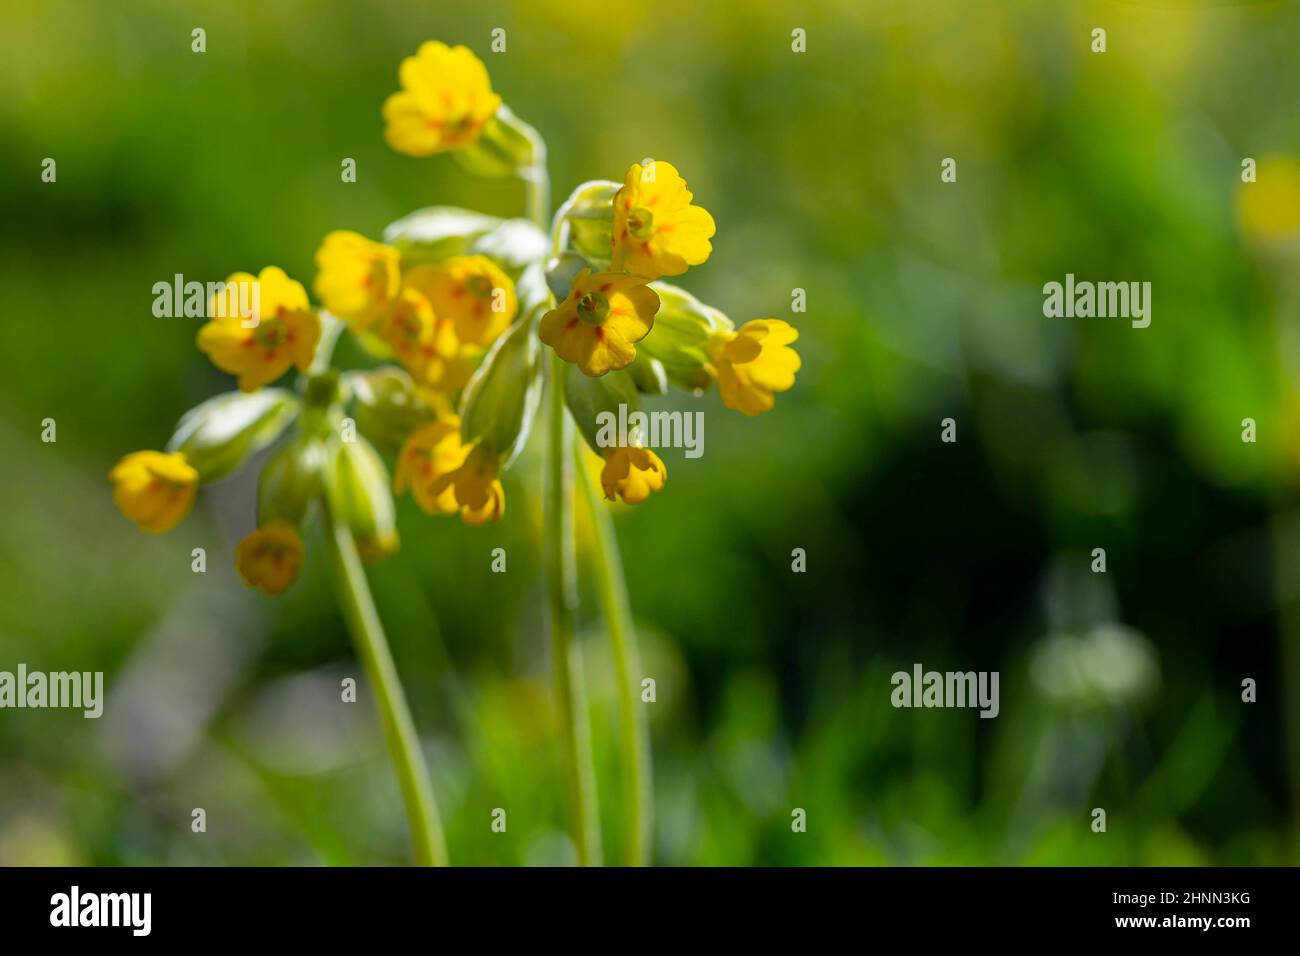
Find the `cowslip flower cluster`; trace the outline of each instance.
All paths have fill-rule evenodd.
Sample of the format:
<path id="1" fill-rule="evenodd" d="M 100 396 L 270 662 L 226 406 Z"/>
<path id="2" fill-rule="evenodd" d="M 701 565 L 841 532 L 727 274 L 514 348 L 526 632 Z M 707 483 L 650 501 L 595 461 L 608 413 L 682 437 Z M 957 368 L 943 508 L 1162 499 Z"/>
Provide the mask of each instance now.
<path id="1" fill-rule="evenodd" d="M 678 276 L 708 260 L 717 226 L 709 211 L 694 204 L 694 196 L 676 167 L 664 161 L 649 160 L 629 166 L 621 184 L 597 181 L 581 185 L 557 214 L 554 229 L 557 253 L 547 276 L 560 301 L 541 318 L 540 339 L 588 378 L 623 378 L 621 382 L 595 386 L 576 379 L 570 405 L 591 447 L 605 459 L 600 481 L 606 497 L 636 504 L 664 486 L 668 472 L 656 453 L 640 446 L 604 448 L 596 440 L 586 410 L 614 411 L 614 401 L 663 394 L 670 383 L 696 395 L 716 380 L 724 405 L 751 416 L 774 408 L 775 394 L 792 388 L 801 361 L 792 346 L 798 331 L 779 319 L 755 319 L 736 330 L 730 318 L 662 279 Z"/>
<path id="2" fill-rule="evenodd" d="M 334 520 L 348 522 L 364 557 L 379 558 L 397 548 L 392 492 L 407 493 L 429 515 L 457 515 L 470 526 L 501 519 L 506 507 L 501 475 L 525 444 L 537 413 L 544 377 L 543 344 L 567 363 L 565 400 L 579 430 L 603 461 L 600 484 L 606 498 L 636 505 L 664 487 L 668 470 L 655 452 L 639 443 L 605 449 L 595 440 L 597 415 L 665 393 L 670 384 L 697 396 L 716 381 L 724 405 L 750 416 L 773 409 L 776 394 L 792 388 L 800 364 L 794 327 L 776 318 L 755 319 L 737 328 L 723 313 L 666 281 L 708 261 L 716 226 L 672 163 L 650 160 L 629 166 L 622 181 L 585 182 L 555 214 L 549 236 L 529 219 L 502 219 L 446 205 L 419 210 L 389 226 L 377 240 L 347 229 L 326 234 L 315 255 L 314 305 L 303 285 L 275 267 L 230 276 L 197 335 L 197 347 L 235 380 L 238 389 L 204 403 L 184 416 L 165 450 L 129 453 L 110 472 L 115 501 L 124 514 L 151 533 L 172 529 L 192 508 L 199 485 L 226 477 L 267 450 L 259 482 L 256 529 L 237 547 L 236 568 L 247 585 L 278 594 L 295 581 L 303 564 L 302 529 L 323 503 Z M 467 49 L 429 41 L 399 66 L 400 89 L 382 105 L 386 140 L 396 151 L 420 158 L 446 152 L 477 176 L 535 176 L 545 153 L 539 137 L 501 102 L 481 61 Z M 330 368 L 333 345 L 344 328 L 378 367 L 340 373 Z M 239 311 L 248 284 L 255 288 L 253 313 Z M 274 385 L 293 369 L 298 375 L 293 388 Z"/>

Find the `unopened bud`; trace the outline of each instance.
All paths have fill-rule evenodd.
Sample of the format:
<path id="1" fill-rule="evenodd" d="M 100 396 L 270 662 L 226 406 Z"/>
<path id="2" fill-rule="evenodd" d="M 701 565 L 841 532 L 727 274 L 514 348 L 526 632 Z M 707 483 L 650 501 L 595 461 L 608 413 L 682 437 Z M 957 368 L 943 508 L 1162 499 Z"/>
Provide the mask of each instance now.
<path id="1" fill-rule="evenodd" d="M 293 393 L 283 389 L 264 388 L 251 393 L 232 392 L 219 395 L 190 410 L 181 419 L 166 450 L 183 452 L 187 462 L 199 472 L 200 480 L 204 482 L 220 479 L 236 471 L 249 456 L 273 443 L 298 414 L 300 403 Z"/>
<path id="2" fill-rule="evenodd" d="M 364 437 L 357 436 L 356 440 L 347 442 L 334 438 L 327 444 L 324 487 L 327 504 L 333 521 L 347 525 L 354 537 L 363 560 L 374 560 L 394 551 L 398 545 L 394 508 L 388 474 L 383 462 L 376 450 Z"/>

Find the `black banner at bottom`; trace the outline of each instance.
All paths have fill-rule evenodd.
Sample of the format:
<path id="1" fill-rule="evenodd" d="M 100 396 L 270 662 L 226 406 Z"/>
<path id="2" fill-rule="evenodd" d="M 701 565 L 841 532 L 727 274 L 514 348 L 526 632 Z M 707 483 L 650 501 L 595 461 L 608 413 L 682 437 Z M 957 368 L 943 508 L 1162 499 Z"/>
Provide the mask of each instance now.
<path id="1" fill-rule="evenodd" d="M 492 870 L 151 868 L 147 869 L 13 869 L 0 871 L 0 917 L 7 940 L 68 936 L 90 939 L 237 942 L 253 939 L 337 943 L 397 933 L 432 944 L 464 945 L 466 931 L 489 943 L 512 939 L 594 941 L 591 933 L 622 924 L 634 942 L 638 929 L 653 938 L 672 930 L 681 940 L 771 941 L 771 934 L 797 932 L 868 934 L 922 931 L 927 941 L 948 938 L 987 941 L 1108 936 L 1184 942 L 1195 935 L 1228 946 L 1254 932 L 1276 934 L 1293 924 L 1297 881 L 1294 869 L 810 869 Z"/>

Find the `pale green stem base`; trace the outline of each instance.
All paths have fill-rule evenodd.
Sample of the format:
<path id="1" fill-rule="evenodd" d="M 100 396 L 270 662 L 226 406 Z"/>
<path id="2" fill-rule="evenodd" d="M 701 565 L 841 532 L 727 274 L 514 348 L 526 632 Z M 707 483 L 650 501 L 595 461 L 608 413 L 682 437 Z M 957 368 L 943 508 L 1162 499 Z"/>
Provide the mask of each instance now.
<path id="1" fill-rule="evenodd" d="M 558 719 L 563 739 L 566 781 L 571 833 L 576 847 L 579 866 L 601 865 L 600 832 L 590 725 L 584 685 L 581 652 L 574 635 L 574 610 L 577 602 L 573 549 L 572 501 L 573 497 L 573 433 L 564 400 L 564 362 L 552 353 L 550 374 L 549 425 L 545 495 L 545 540 L 548 602 L 550 610 L 550 636 Z"/>
<path id="2" fill-rule="evenodd" d="M 623 777 L 624 827 L 623 862 L 630 866 L 644 866 L 650 862 L 653 829 L 652 772 L 650 743 L 645 708 L 640 699 L 640 660 L 621 559 L 611 517 L 586 471 L 579 462 L 578 471 L 594 533 L 594 566 L 598 597 L 610 637 L 615 669 L 620 720 L 619 745 Z"/>
<path id="3" fill-rule="evenodd" d="M 408 819 L 415 863 L 422 866 L 446 866 L 448 861 L 445 841 L 427 767 L 411 715 L 351 532 L 345 525 L 335 523 L 326 511 L 325 522 L 330 563 L 338 588 L 340 605 L 379 708 L 385 739 L 398 780 Z"/>

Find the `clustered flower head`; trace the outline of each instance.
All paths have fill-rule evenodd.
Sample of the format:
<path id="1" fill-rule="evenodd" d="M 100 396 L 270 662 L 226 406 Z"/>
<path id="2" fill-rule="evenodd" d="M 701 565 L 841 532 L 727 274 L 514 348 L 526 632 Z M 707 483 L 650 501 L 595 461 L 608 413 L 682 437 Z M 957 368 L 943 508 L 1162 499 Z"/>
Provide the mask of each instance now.
<path id="1" fill-rule="evenodd" d="M 407 493 L 430 515 L 457 515 L 469 526 L 501 519 L 506 507 L 501 476 L 525 444 L 536 416 L 547 366 L 543 344 L 565 362 L 565 401 L 586 442 L 604 459 L 600 482 L 606 498 L 636 505 L 664 487 L 668 470 L 655 452 L 638 444 L 603 448 L 596 439 L 595 415 L 665 393 L 669 384 L 697 396 L 716 380 L 724 405 L 752 416 L 773 408 L 776 394 L 791 388 L 800 365 L 794 328 L 779 319 L 755 319 L 737 329 L 723 313 L 664 281 L 708 261 L 716 226 L 673 164 L 651 160 L 630 165 L 622 182 L 594 181 L 579 186 L 555 215 L 549 236 L 528 219 L 501 219 L 454 207 L 423 208 L 390 225 L 379 240 L 345 229 L 327 234 L 316 252 L 315 307 L 303 286 L 277 267 L 231 275 L 197 336 L 197 345 L 239 388 L 200 405 L 183 416 L 166 450 L 129 453 L 110 472 L 115 501 L 124 514 L 152 533 L 173 528 L 190 511 L 199 485 L 226 477 L 256 458 L 261 461 L 256 529 L 238 544 L 235 568 L 247 585 L 275 595 L 292 586 L 304 564 L 303 530 L 319 511 L 350 529 L 364 558 L 380 558 L 398 547 L 392 492 Z M 427 41 L 399 66 L 400 89 L 383 103 L 386 141 L 397 151 L 417 158 L 448 151 L 467 171 L 484 176 L 535 177 L 545 154 L 539 136 L 502 104 L 482 63 L 468 48 Z M 330 367 L 335 343 L 345 328 L 360 353 L 386 364 L 341 373 Z M 299 374 L 293 388 L 274 386 L 292 367 Z M 395 462 L 391 485 L 383 455 Z"/>
<path id="2" fill-rule="evenodd" d="M 671 383 L 696 396 L 716 380 L 724 405 L 752 416 L 775 407 L 775 394 L 792 388 L 801 359 L 791 346 L 798 332 L 784 320 L 751 320 L 738 331 L 722 312 L 701 302 L 682 289 L 663 282 L 707 261 L 717 227 L 711 213 L 694 203 L 694 197 L 675 165 L 650 159 L 628 168 L 622 184 L 596 181 L 580 185 L 557 214 L 553 230 L 557 252 L 547 276 L 560 301 L 541 318 L 540 339 L 588 378 L 622 376 L 624 381 L 601 388 L 574 381 L 571 406 L 590 446 L 605 459 L 601 482 L 606 497 L 635 505 L 663 487 L 668 472 L 656 454 L 640 446 L 606 448 L 595 439 L 590 408 L 613 412 L 618 401 L 662 394 Z"/>

